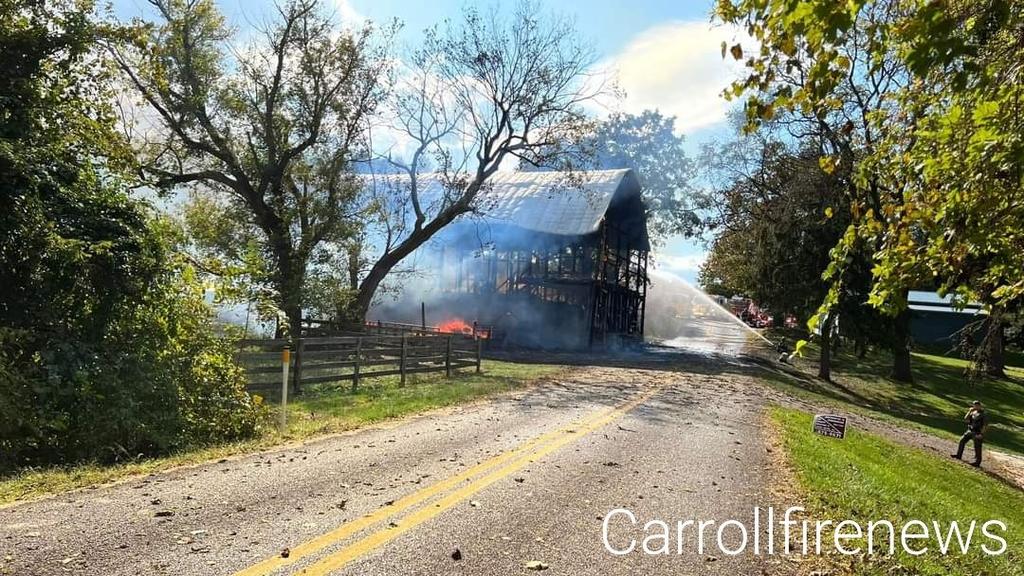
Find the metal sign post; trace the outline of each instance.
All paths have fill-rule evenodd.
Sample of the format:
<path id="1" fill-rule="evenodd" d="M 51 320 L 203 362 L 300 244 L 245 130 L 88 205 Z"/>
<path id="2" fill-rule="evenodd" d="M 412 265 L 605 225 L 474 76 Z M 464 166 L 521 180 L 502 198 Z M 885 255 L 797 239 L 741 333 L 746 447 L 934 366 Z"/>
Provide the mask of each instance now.
<path id="1" fill-rule="evenodd" d="M 279 424 L 281 433 L 284 434 L 287 429 L 287 411 L 288 389 L 289 378 L 288 377 L 290 361 L 290 347 L 286 344 L 282 351 L 282 382 L 281 403 L 280 420 Z"/>

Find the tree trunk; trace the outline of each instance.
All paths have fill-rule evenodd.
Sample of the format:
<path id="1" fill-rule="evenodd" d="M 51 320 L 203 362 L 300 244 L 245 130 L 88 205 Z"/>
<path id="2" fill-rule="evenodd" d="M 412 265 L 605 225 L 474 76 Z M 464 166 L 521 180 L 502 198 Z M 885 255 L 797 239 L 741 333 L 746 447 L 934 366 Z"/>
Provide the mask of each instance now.
<path id="1" fill-rule="evenodd" d="M 820 329 L 821 335 L 819 365 L 818 377 L 831 382 L 831 362 L 832 340 L 833 314 L 829 312 L 825 317 Z"/>
<path id="2" fill-rule="evenodd" d="M 858 336 L 855 341 L 855 346 L 857 357 L 858 359 L 862 360 L 867 356 L 868 346 L 866 340 L 863 336 Z"/>
<path id="3" fill-rule="evenodd" d="M 348 249 L 348 266 L 349 282 L 351 290 L 357 291 L 359 286 L 360 264 L 361 256 L 361 247 L 357 242 L 353 242 Z"/>
<path id="4" fill-rule="evenodd" d="M 893 363 L 892 378 L 900 382 L 913 383 L 913 378 L 911 367 L 911 345 L 910 324 L 911 314 L 909 308 L 904 308 L 894 319 Z"/>
<path id="5" fill-rule="evenodd" d="M 287 320 L 288 327 L 284 332 L 279 325 L 277 337 L 288 337 L 293 355 L 297 349 L 302 327 L 302 307 L 307 261 L 303 256 L 292 249 L 290 242 L 280 241 L 275 244 L 276 250 L 277 268 L 275 282 L 279 300 L 279 305 Z M 293 384 L 294 394 L 299 395 L 301 391 L 299 370 L 292 370 L 291 375 Z"/>
<path id="6" fill-rule="evenodd" d="M 288 321 L 287 336 L 293 340 L 299 337 L 301 333 L 302 309 L 305 275 L 305 262 L 291 254 L 278 256 L 277 287 L 280 300 L 279 304 Z"/>
<path id="7" fill-rule="evenodd" d="M 278 321 L 275 330 L 275 338 L 278 339 L 286 338 L 291 339 L 297 338 L 301 328 L 302 313 L 301 305 L 288 303 L 292 299 L 283 295 L 279 304 L 286 320 L 286 324 Z"/>
<path id="8" fill-rule="evenodd" d="M 381 265 L 382 260 L 377 262 L 360 284 L 356 298 L 350 302 L 347 309 L 340 311 L 339 316 L 342 321 L 361 324 L 366 321 L 367 314 L 377 290 L 389 271 L 396 263 L 388 265 Z"/>
<path id="9" fill-rule="evenodd" d="M 1005 363 L 1003 327 L 997 311 L 990 315 L 990 321 L 986 331 L 986 335 L 984 343 L 985 348 L 984 353 L 984 370 L 987 375 L 995 377 L 1005 377 Z"/>
<path id="10" fill-rule="evenodd" d="M 469 210 L 469 202 L 474 198 L 479 185 L 471 184 L 460 201 L 452 205 L 424 226 L 416 229 L 403 241 L 391 251 L 383 254 L 374 264 L 365 278 L 360 283 L 356 298 L 349 304 L 348 308 L 339 311 L 339 316 L 342 320 L 363 323 L 377 290 L 390 271 L 404 259 L 457 217 Z M 473 192 L 468 192 L 469 188 L 473 188 Z"/>
<path id="11" fill-rule="evenodd" d="M 279 317 L 275 333 L 275 338 L 285 338 L 289 339 L 294 354 L 302 326 L 302 307 L 306 269 L 306 261 L 296 255 L 287 241 L 274 242 L 276 265 L 276 270 L 274 274 L 274 286 L 278 293 L 276 303 L 283 314 L 287 325 L 282 324 Z M 297 374 L 292 375 L 296 377 L 294 390 L 298 393 L 298 385 Z"/>

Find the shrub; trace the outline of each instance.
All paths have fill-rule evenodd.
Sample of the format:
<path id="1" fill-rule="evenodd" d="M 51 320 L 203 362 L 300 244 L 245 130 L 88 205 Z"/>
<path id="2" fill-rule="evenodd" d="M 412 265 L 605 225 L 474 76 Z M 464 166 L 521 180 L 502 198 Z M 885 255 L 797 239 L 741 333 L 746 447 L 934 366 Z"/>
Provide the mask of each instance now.
<path id="1" fill-rule="evenodd" d="M 187 266 L 168 266 L 139 301 L 120 302 L 109 311 L 110 323 L 91 340 L 81 333 L 57 335 L 50 331 L 0 329 L 0 470 L 39 464 L 61 464 L 85 460 L 108 462 L 145 455 L 157 455 L 204 444 L 242 439 L 256 435 L 269 410 L 245 391 L 245 372 L 234 362 L 232 343 L 216 334 L 212 312 Z"/>
<path id="2" fill-rule="evenodd" d="M 181 236 L 168 221 L 154 216 L 144 203 L 130 195 L 126 181 L 136 173 L 131 147 L 120 136 L 111 105 L 116 99 L 98 48 L 98 40 L 117 41 L 125 32 L 91 20 L 91 2 L 55 0 L 46 2 L 16 2 L 0 6 L 0 33 L 4 47 L 0 58 L 0 184 L 5 206 L 0 211 L 0 470 L 30 465 L 116 459 L 169 452 L 193 444 L 235 439 L 255 433 L 264 410 L 245 393 L 241 372 L 232 362 L 230 348 L 215 335 L 212 314 L 203 297 L 203 288 L 177 250 Z"/>
<path id="3" fill-rule="evenodd" d="M 170 253 L 164 253 L 165 263 L 142 294 L 120 300 L 107 308 L 105 326 L 92 319 L 90 331 L 67 331 L 41 325 L 39 330 L 0 328 L 0 470 L 39 464 L 59 464 L 88 460 L 108 462 L 145 455 L 156 455 L 203 444 L 242 439 L 257 434 L 268 408 L 245 392 L 245 372 L 234 362 L 232 343 L 215 333 L 212 311 L 203 298 L 203 290 L 188 267 L 174 262 Z M 67 310 L 66 326 L 76 323 L 75 310 Z M 48 296 L 49 301 L 61 300 L 58 294 Z"/>

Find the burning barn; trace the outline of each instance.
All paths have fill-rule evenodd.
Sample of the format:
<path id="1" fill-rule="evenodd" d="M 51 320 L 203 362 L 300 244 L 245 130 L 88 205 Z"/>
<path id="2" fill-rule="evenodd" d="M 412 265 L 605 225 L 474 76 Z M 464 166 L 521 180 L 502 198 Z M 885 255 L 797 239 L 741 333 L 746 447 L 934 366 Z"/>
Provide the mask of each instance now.
<path id="1" fill-rule="evenodd" d="M 432 271 L 426 287 L 373 311 L 373 315 L 383 320 L 419 323 L 421 299 L 430 323 L 470 326 L 475 323 L 493 328 L 494 338 L 510 345 L 546 348 L 571 348 L 602 347 L 642 339 L 648 279 L 647 269 L 650 247 L 640 186 L 636 174 L 629 169 L 583 172 L 570 184 L 558 172 L 500 172 L 493 175 L 476 214 L 459 219 L 441 232 L 420 257 L 419 267 Z"/>

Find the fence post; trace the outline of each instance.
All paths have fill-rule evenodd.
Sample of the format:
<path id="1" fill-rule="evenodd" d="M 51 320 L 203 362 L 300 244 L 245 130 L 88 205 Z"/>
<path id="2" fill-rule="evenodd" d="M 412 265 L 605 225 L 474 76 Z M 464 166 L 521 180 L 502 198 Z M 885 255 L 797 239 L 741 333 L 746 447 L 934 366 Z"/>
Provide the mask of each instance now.
<path id="1" fill-rule="evenodd" d="M 406 366 L 408 347 L 408 335 L 405 333 L 402 334 L 401 349 L 400 364 L 399 368 L 400 372 L 400 381 L 399 386 L 402 387 L 406 384 Z"/>
<path id="2" fill-rule="evenodd" d="M 354 364 L 352 386 L 352 392 L 355 393 L 358 389 L 360 370 L 360 363 L 362 343 L 362 337 L 357 337 Z"/>
<path id="3" fill-rule="evenodd" d="M 281 404 L 280 419 L 279 424 L 281 434 L 285 433 L 287 428 L 287 406 L 289 378 L 288 377 L 290 361 L 290 347 L 286 344 L 283 349 L 282 354 L 282 383 Z"/>
<path id="4" fill-rule="evenodd" d="M 453 335 L 448 335 L 446 342 L 446 353 L 445 357 L 446 377 L 449 378 L 452 376 L 452 341 Z"/>
<path id="5" fill-rule="evenodd" d="M 301 337 L 297 339 L 295 359 L 295 365 L 293 379 L 293 386 L 295 390 L 295 395 L 301 395 L 301 384 L 302 366 L 304 346 L 305 342 Z"/>
<path id="6" fill-rule="evenodd" d="M 481 373 L 482 342 L 482 338 L 477 335 L 476 342 L 476 373 Z"/>

